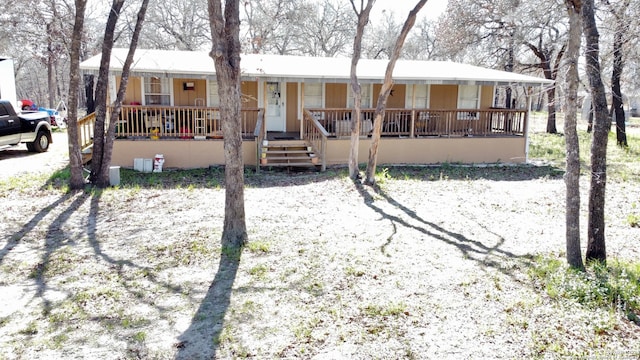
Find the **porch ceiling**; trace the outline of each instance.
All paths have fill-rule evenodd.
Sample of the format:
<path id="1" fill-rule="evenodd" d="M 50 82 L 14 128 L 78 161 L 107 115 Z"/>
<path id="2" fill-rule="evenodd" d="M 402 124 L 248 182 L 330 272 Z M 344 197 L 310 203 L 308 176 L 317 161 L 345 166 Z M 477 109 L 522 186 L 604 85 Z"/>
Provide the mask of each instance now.
<path id="1" fill-rule="evenodd" d="M 241 63 L 244 80 L 255 80 L 259 79 L 279 81 L 308 82 L 350 82 L 350 58 L 328 58 L 255 54 L 244 54 Z M 395 83 L 414 84 L 457 84 L 538 86 L 553 83 L 546 79 L 452 62 L 399 60 L 395 67 L 393 77 Z M 190 52 L 182 51 L 148 50 L 138 49 L 131 72 L 132 76 L 147 76 L 204 78 L 215 79 L 215 70 L 213 62 L 206 51 Z M 359 78 L 364 83 L 382 83 L 388 60 L 361 59 L 357 70 Z M 120 73 L 127 53 L 127 49 L 113 49 L 111 63 L 111 72 Z M 100 63 L 100 54 L 85 61 L 81 64 L 82 71 L 97 73 Z"/>

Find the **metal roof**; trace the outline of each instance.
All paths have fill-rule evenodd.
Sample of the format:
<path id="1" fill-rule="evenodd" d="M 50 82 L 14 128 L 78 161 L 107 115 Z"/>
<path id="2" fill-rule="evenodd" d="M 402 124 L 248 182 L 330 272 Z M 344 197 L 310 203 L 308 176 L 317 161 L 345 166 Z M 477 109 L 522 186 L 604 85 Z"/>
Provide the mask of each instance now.
<path id="1" fill-rule="evenodd" d="M 349 82 L 351 58 L 333 58 L 255 54 L 242 54 L 241 59 L 242 76 L 244 80 L 255 80 L 260 79 L 276 81 L 327 82 Z M 398 60 L 394 68 L 393 77 L 395 83 L 414 84 L 465 84 L 488 85 L 513 85 L 536 86 L 554 83 L 553 81 L 531 76 L 445 61 L 430 61 Z M 215 79 L 215 69 L 213 61 L 206 51 L 174 51 L 137 49 L 131 71 L 131 76 L 147 76 L 201 78 Z M 358 79 L 364 83 L 382 83 L 388 60 L 361 59 L 358 65 Z M 121 72 L 128 49 L 113 49 L 111 61 L 111 71 L 117 74 Z M 97 73 L 100 63 L 101 55 L 97 55 L 81 63 L 80 67 L 83 71 Z"/>

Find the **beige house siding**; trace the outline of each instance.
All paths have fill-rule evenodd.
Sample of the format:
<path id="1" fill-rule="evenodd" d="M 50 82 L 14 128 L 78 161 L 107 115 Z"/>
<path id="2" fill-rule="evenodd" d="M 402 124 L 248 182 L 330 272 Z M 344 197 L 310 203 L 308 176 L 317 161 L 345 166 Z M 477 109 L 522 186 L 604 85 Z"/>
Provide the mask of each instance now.
<path id="1" fill-rule="evenodd" d="M 242 107 L 245 108 L 258 108 L 258 83 L 255 81 L 241 81 Z"/>
<path id="2" fill-rule="evenodd" d="M 142 104 L 141 87 L 142 86 L 141 82 L 141 78 L 137 77 L 130 77 L 127 84 L 127 88 L 125 92 L 125 96 L 123 100 L 123 105 L 130 105 L 133 103 Z M 117 76 L 116 79 L 116 89 L 118 89 L 121 81 L 121 77 Z"/>
<path id="3" fill-rule="evenodd" d="M 526 159 L 524 138 L 477 138 L 438 138 L 426 140 L 422 139 L 400 139 L 382 138 L 379 145 L 378 164 L 426 164 L 451 163 L 524 163 Z M 328 159 L 327 165 L 346 165 L 351 141 L 347 140 L 330 140 L 330 150 L 327 155 Z M 368 152 L 371 140 L 360 140 L 359 162 L 363 163 L 367 161 Z"/>
<path id="4" fill-rule="evenodd" d="M 485 85 L 486 86 L 482 86 L 481 90 L 480 109 L 488 109 L 492 107 L 493 105 L 494 87 Z"/>
<path id="5" fill-rule="evenodd" d="M 378 164 L 426 164 L 451 163 L 525 163 L 525 137 L 472 137 L 455 138 L 413 139 L 381 138 L 378 156 Z M 152 158 L 157 154 L 163 154 L 165 159 L 164 167 L 185 169 L 205 167 L 224 164 L 223 141 L 219 140 L 196 141 L 190 140 L 116 140 L 113 152 L 112 165 L 132 169 L 134 158 Z M 328 143 L 327 154 L 327 165 L 346 165 L 350 146 L 350 140 L 331 139 Z M 256 165 L 256 141 L 243 141 L 244 164 L 248 166 Z M 367 161 L 370 139 L 362 139 L 359 143 L 359 162 L 363 163 Z"/>
<path id="6" fill-rule="evenodd" d="M 327 83 L 325 86 L 325 108 L 347 108 L 347 84 L 343 83 Z"/>
<path id="7" fill-rule="evenodd" d="M 410 107 L 410 103 L 405 106 L 406 90 L 406 84 L 395 84 L 392 88 L 392 94 L 388 97 L 387 104 L 386 108 L 406 108 Z M 372 106 L 374 109 L 377 105 L 378 98 L 382 85 L 383 84 L 373 84 L 373 93 Z"/>
<path id="8" fill-rule="evenodd" d="M 212 165 L 224 165 L 224 150 L 223 152 L 224 141 L 220 140 L 197 141 L 191 140 L 140 140 L 136 141 L 124 140 L 116 140 L 114 146 L 111 165 L 126 168 L 133 168 L 133 164 L 134 158 L 147 158 L 152 159 L 157 154 L 163 154 L 165 159 L 164 168 L 171 168 L 188 169 L 195 168 L 205 168 Z M 254 141 L 243 141 L 243 150 L 245 165 L 252 165 L 256 163 L 256 149 Z"/>
<path id="9" fill-rule="evenodd" d="M 195 99 L 202 99 L 206 105 L 206 80 L 200 79 L 198 80 L 190 79 L 175 78 L 173 81 L 173 86 L 174 106 L 195 106 Z M 186 83 L 194 83 L 194 90 L 185 90 L 184 87 Z"/>
<path id="10" fill-rule="evenodd" d="M 286 131 L 293 132 L 300 132 L 300 122 L 298 118 L 298 84 L 290 82 L 286 84 L 287 103 L 286 104 Z"/>
<path id="11" fill-rule="evenodd" d="M 432 85 L 430 91 L 430 109 L 457 109 L 457 98 L 458 96 L 457 85 Z"/>

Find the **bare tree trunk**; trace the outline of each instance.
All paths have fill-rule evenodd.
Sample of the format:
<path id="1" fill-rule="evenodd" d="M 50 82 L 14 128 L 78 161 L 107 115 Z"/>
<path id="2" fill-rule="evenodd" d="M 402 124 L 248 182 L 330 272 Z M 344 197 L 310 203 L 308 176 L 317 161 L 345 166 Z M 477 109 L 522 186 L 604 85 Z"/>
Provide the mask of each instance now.
<path id="1" fill-rule="evenodd" d="M 580 214 L 580 172 L 579 141 L 577 131 L 577 118 L 578 98 L 577 93 L 579 82 L 578 63 L 581 40 L 581 7 L 580 0 L 565 0 L 569 17 L 569 39 L 565 59 L 567 64 L 566 85 L 566 103 L 564 127 L 566 150 L 566 171 L 565 175 L 566 195 L 566 239 L 567 261 L 570 266 L 577 269 L 584 269 L 581 253 L 579 220 Z"/>
<path id="2" fill-rule="evenodd" d="M 547 102 L 548 114 L 546 132 L 552 134 L 557 134 L 556 119 L 555 88 L 555 84 L 548 89 L 547 90 L 547 97 L 548 101 Z"/>
<path id="3" fill-rule="evenodd" d="M 350 178 L 356 180 L 359 176 L 358 158 L 359 156 L 359 141 L 361 122 L 361 102 L 362 104 L 361 88 L 357 76 L 357 65 L 361 56 L 362 46 L 362 39 L 365 27 L 369 20 L 369 16 L 374 0 L 368 0 L 366 8 L 358 10 L 354 2 L 356 0 L 351 0 L 352 6 L 358 18 L 358 22 L 353 47 L 354 51 L 352 57 L 350 75 L 351 79 L 351 83 L 354 99 L 354 107 L 351 125 L 351 136 L 349 162 L 349 172 Z"/>
<path id="4" fill-rule="evenodd" d="M 91 172 L 89 179 L 91 183 L 96 184 L 100 183 L 100 173 L 103 163 L 107 100 L 107 94 L 108 88 L 110 59 L 114 42 L 114 34 L 116 25 L 125 0 L 113 0 L 106 25 L 102 48 L 102 54 L 95 94 L 96 118 L 94 128 L 94 137 Z"/>
<path id="5" fill-rule="evenodd" d="M 84 77 L 84 84 L 86 103 L 86 110 L 87 114 L 91 114 L 95 111 L 94 92 L 94 75 L 86 74 Z"/>
<path id="6" fill-rule="evenodd" d="M 111 113 L 104 143 L 101 168 L 97 176 L 95 185 L 104 188 L 110 186 L 109 173 L 109 169 L 111 161 L 115 136 L 115 126 L 119 117 L 128 82 L 129 74 L 143 24 L 148 5 L 149 0 L 143 0 L 140 8 L 138 12 L 137 18 L 128 53 L 123 66 L 120 83 L 113 109 Z"/>
<path id="7" fill-rule="evenodd" d="M 220 100 L 220 109 L 224 141 L 225 163 L 225 217 L 221 242 L 223 247 L 240 248 L 248 241 L 246 226 L 244 203 L 244 169 L 240 119 L 241 79 L 239 30 L 240 26 L 239 11 L 239 0 L 226 0 L 223 15 L 221 0 L 209 0 L 208 5 L 212 42 L 212 50 L 210 54 L 215 64 Z"/>
<path id="8" fill-rule="evenodd" d="M 55 99 L 56 89 L 55 79 L 54 60 L 55 57 L 53 48 L 52 39 L 48 36 L 47 55 L 47 94 L 48 92 L 47 100 L 47 107 L 52 109 L 55 105 L 53 104 Z M 47 24 L 47 29 L 50 33 L 50 28 L 51 24 Z"/>
<path id="9" fill-rule="evenodd" d="M 623 105 L 623 101 L 620 82 L 624 67 L 623 54 L 623 36 L 628 26 L 628 23 L 623 23 L 622 20 L 618 20 L 614 36 L 613 51 L 614 58 L 613 62 L 612 79 L 612 93 L 613 99 L 612 104 L 612 108 L 616 121 L 616 136 L 618 145 L 624 147 L 628 147 L 626 132 L 625 117 L 625 113 Z"/>
<path id="10" fill-rule="evenodd" d="M 583 30 L 586 41 L 585 57 L 586 61 L 586 73 L 588 77 L 594 112 L 594 120 L 591 150 L 591 176 L 589 200 L 588 240 L 586 257 L 587 261 L 594 261 L 606 262 L 605 230 L 604 208 L 605 204 L 606 174 L 606 152 L 610 122 L 608 114 L 604 86 L 602 82 L 599 58 L 599 34 L 595 20 L 594 7 L 594 0 L 584 0 L 582 16 L 583 20 Z"/>
<path id="11" fill-rule="evenodd" d="M 84 21 L 86 5 L 86 0 L 75 0 L 75 19 L 71 43 L 70 60 L 70 79 L 68 99 L 68 126 L 67 133 L 68 137 L 69 155 L 70 170 L 71 174 L 70 181 L 70 189 L 79 189 L 83 188 L 85 184 L 82 172 L 82 156 L 79 141 L 77 121 L 78 117 L 78 89 L 80 85 L 80 69 L 79 69 L 81 45 L 84 26 Z"/>
<path id="12" fill-rule="evenodd" d="M 409 32 L 415 23 L 416 18 L 418 13 L 422 8 L 426 4 L 427 0 L 419 0 L 415 7 L 410 12 L 397 39 L 386 69 L 384 81 L 381 88 L 375 113 L 374 118 L 373 132 L 365 178 L 365 183 L 371 185 L 375 184 L 375 174 L 377 162 L 377 154 L 381 135 L 383 118 L 387 100 L 393 84 L 392 75 L 396 62 L 399 57 L 406 38 Z"/>
<path id="13" fill-rule="evenodd" d="M 513 72 L 515 60 L 514 51 L 515 44 L 514 43 L 514 36 L 513 31 L 510 34 L 509 42 L 509 46 L 506 66 L 505 67 L 505 71 L 509 72 Z M 512 108 L 512 94 L 513 90 L 511 86 L 506 86 L 505 103 L 505 108 Z"/>

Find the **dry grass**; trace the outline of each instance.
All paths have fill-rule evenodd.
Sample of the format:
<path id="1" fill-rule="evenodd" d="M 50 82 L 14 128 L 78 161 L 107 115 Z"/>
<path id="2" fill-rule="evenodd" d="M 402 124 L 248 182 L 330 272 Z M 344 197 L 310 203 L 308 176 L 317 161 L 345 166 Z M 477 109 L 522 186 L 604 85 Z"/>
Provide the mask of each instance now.
<path id="1" fill-rule="evenodd" d="M 247 172 L 246 209 L 250 242 L 241 254 L 219 247 L 225 199 L 220 169 L 154 174 L 123 173 L 123 186 L 102 191 L 66 192 L 61 175 L 1 179 L 0 270 L 0 359 L 89 358 L 113 359 L 308 358 L 320 359 L 522 358 L 574 356 L 608 358 L 637 358 L 640 354 L 640 329 L 622 309 L 584 306 L 575 301 L 550 294 L 532 274 L 548 261 L 564 261 L 564 186 L 561 168 L 538 166 L 473 168 L 449 166 L 434 168 L 389 168 L 380 172 L 377 189 L 352 183 L 341 168 L 323 173 Z M 640 255 L 640 233 L 627 222 L 627 215 L 638 213 L 640 187 L 633 177 L 612 179 L 608 185 L 606 233 L 609 258 L 636 262 Z M 581 222 L 586 235 L 586 181 L 583 177 L 583 211 Z"/>
<path id="2" fill-rule="evenodd" d="M 224 198 L 219 170 L 156 174 L 123 174 L 122 188 L 65 194 L 55 183 L 20 185 L 19 191 L 3 192 L 2 211 L 5 216 L 0 254 L 1 287 L 0 332 L 0 358 L 174 358 L 187 359 L 255 357 L 260 358 L 514 358 L 542 356 L 640 354 L 640 329 L 619 312 L 585 308 L 572 302 L 555 300 L 537 287 L 528 274 L 535 262 L 534 254 L 563 258 L 563 184 L 558 172 L 551 167 L 505 167 L 477 169 L 448 167 L 440 168 L 392 168 L 380 174 L 378 190 L 349 182 L 342 171 L 323 173 L 267 173 L 247 176 L 246 207 L 250 244 L 239 256 L 219 248 Z M 619 194 L 608 201 L 607 243 L 610 257 L 637 259 L 640 251 L 638 232 L 621 218 L 632 208 Z M 622 190 L 635 199 L 640 199 L 639 187 L 620 182 L 611 184 L 610 193 Z"/>

